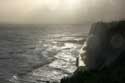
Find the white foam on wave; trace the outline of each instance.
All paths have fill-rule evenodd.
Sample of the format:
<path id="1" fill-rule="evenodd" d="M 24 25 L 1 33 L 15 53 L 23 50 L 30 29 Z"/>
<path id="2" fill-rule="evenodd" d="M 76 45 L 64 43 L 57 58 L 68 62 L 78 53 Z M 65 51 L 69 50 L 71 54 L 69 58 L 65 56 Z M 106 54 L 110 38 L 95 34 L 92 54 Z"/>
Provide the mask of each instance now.
<path id="1" fill-rule="evenodd" d="M 77 48 L 75 47 L 77 46 L 72 43 L 65 43 L 63 47 L 61 47 L 62 49 L 71 48 Z"/>
<path id="2" fill-rule="evenodd" d="M 75 57 L 71 54 L 72 53 L 66 50 L 63 51 L 54 56 L 55 58 L 64 60 L 70 62 L 75 61 Z"/>
<path id="3" fill-rule="evenodd" d="M 35 79 L 48 80 L 59 80 L 63 77 L 67 75 L 68 74 L 65 74 L 59 70 L 54 70 L 56 69 L 49 68 L 46 66 L 40 68 L 36 70 L 33 70 L 35 71 L 31 74 L 36 77 L 38 77 Z"/>
<path id="4" fill-rule="evenodd" d="M 63 71 L 66 71 L 63 73 L 71 73 L 75 71 L 76 67 L 74 66 L 70 66 L 73 65 L 63 60 L 56 60 L 54 61 L 50 64 L 49 63 L 49 67 L 51 67 L 57 69 L 57 68 Z"/>

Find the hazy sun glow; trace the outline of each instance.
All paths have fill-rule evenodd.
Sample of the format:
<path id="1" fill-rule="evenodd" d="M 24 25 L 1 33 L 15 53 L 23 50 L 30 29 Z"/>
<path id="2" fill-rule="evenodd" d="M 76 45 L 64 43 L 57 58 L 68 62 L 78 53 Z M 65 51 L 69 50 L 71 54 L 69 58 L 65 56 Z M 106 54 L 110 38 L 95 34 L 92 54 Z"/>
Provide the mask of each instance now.
<path id="1" fill-rule="evenodd" d="M 61 0 L 45 0 L 45 5 L 51 10 L 55 10 L 59 7 L 60 1 Z"/>
<path id="2" fill-rule="evenodd" d="M 62 9 L 68 9 L 72 10 L 80 6 L 80 1 L 82 0 L 39 0 L 32 2 L 35 4 L 33 6 L 37 8 L 39 7 L 43 7 L 47 8 L 52 11 Z"/>
<path id="3" fill-rule="evenodd" d="M 56 24 L 60 23 L 61 24 L 75 24 L 80 23 L 80 24 L 87 21 L 88 23 L 89 21 L 91 22 L 99 20 L 106 20 L 106 21 L 110 20 L 121 19 L 125 17 L 124 6 L 124 2 L 125 0 L 0 0 L 0 22 L 6 22 L 11 23 L 9 22 L 16 23 L 39 23 Z"/>

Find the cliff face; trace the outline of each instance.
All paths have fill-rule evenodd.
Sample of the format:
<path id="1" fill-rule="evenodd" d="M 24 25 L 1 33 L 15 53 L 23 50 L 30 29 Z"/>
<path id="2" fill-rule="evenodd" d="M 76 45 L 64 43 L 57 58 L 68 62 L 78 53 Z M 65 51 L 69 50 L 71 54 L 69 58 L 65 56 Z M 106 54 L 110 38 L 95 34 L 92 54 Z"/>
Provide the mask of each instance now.
<path id="1" fill-rule="evenodd" d="M 117 22 L 113 22 L 107 23 L 100 22 L 93 24 L 91 29 L 89 35 L 94 34 L 98 36 L 99 36 L 99 37 L 103 43 L 102 43 L 101 47 L 105 48 L 105 50 L 103 49 L 104 52 L 106 49 L 110 50 L 105 52 L 111 52 L 109 53 L 108 54 L 108 58 L 107 56 L 105 61 L 106 61 L 111 64 L 108 64 L 108 66 L 106 65 L 102 66 L 104 67 L 100 69 L 102 70 L 98 70 L 98 67 L 96 70 L 92 71 L 88 70 L 88 68 L 86 67 L 78 67 L 78 69 L 74 72 L 72 76 L 66 77 L 64 77 L 61 81 L 61 83 L 107 83 L 105 82 L 114 83 L 123 83 L 125 82 L 124 78 L 125 80 L 125 21 L 121 21 Z M 123 40 L 119 39 L 119 36 L 117 37 L 117 33 L 119 35 L 119 33 L 121 37 L 122 36 Z M 117 57 L 115 57 L 113 61 L 111 61 L 114 56 L 117 56 L 114 54 L 118 52 Z M 115 39 L 114 36 L 111 35 L 116 35 Z M 122 44 L 121 42 L 122 40 Z M 100 54 L 99 56 L 101 56 Z M 109 44 L 110 43 L 112 44 Z M 104 63 L 105 65 L 105 62 Z"/>

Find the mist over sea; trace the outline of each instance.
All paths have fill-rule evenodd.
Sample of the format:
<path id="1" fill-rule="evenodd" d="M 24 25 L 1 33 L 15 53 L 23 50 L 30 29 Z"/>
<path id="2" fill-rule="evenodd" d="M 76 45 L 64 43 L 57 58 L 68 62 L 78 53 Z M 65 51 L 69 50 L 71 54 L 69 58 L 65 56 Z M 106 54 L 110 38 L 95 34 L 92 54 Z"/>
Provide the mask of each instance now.
<path id="1" fill-rule="evenodd" d="M 77 55 L 78 57 L 79 51 L 89 31 L 90 27 L 85 25 L 37 25 L 3 25 L 5 26 L 0 26 L 0 82 L 5 83 L 9 81 L 13 83 L 27 83 L 26 81 L 30 81 L 31 83 L 35 81 L 46 80 L 58 80 L 62 78 L 64 76 L 70 75 L 76 68 L 75 63 Z M 19 81 L 24 81 L 25 80 L 25 82 L 21 82 Z"/>

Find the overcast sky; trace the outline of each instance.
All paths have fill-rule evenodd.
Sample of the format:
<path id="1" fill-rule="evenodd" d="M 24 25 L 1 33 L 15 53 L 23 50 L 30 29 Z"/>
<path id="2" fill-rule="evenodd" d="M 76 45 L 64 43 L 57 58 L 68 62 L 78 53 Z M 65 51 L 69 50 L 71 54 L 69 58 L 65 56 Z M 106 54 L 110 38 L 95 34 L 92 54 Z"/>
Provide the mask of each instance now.
<path id="1" fill-rule="evenodd" d="M 124 19 L 125 17 L 125 11 L 124 7 L 125 3 L 125 0 L 0 0 L 0 23 L 24 23 L 28 24 L 30 23 L 47 24 L 80 24 L 88 22 L 94 22 L 100 20 L 107 21 Z"/>

